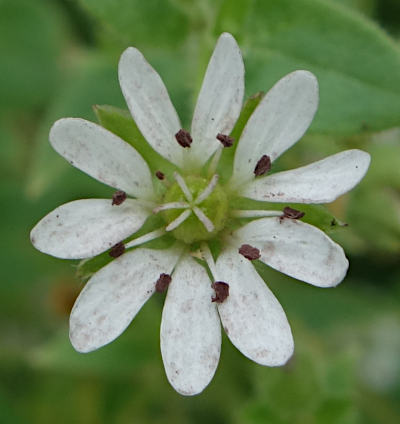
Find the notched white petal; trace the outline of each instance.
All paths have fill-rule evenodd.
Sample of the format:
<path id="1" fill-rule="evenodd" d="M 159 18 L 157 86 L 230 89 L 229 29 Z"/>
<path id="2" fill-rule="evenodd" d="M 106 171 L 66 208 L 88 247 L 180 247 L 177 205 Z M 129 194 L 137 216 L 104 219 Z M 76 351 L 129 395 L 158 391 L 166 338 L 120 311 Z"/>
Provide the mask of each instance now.
<path id="1" fill-rule="evenodd" d="M 219 257 L 216 264 L 218 274 L 221 279 L 229 284 L 229 295 L 222 303 L 218 304 L 218 309 L 224 329 L 231 341 L 245 356 L 262 365 L 269 366 L 279 366 L 285 364 L 293 354 L 294 344 L 291 330 L 284 311 L 276 298 L 258 274 L 250 261 L 239 254 L 235 248 L 224 251 Z"/>
<path id="2" fill-rule="evenodd" d="M 216 138 L 218 133 L 229 135 L 233 128 L 241 110 L 244 91 L 244 65 L 239 47 L 232 35 L 225 33 L 220 36 L 210 60 L 199 95 L 194 113 L 191 130 L 193 141 L 190 150 L 186 153 L 196 159 L 196 163 L 204 164 L 221 143 Z"/>
<path id="3" fill-rule="evenodd" d="M 73 346 L 77 351 L 84 353 L 97 349 L 113 341 L 124 331 L 147 300 L 151 297 L 155 290 L 155 284 L 161 273 L 170 273 L 178 260 L 180 250 L 173 248 L 166 250 L 155 250 L 139 248 L 125 254 L 114 260 L 95 274 L 85 286 L 75 303 L 70 316 L 70 339 Z"/>
<path id="4" fill-rule="evenodd" d="M 198 264 L 190 257 L 186 256 L 178 265 L 172 276 L 172 280 L 169 286 L 162 316 L 161 331 L 161 351 L 167 377 L 172 386 L 180 393 L 184 395 L 194 395 L 200 393 L 210 382 L 216 370 L 219 361 L 221 341 L 221 335 L 218 315 L 215 304 L 211 302 L 212 292 L 210 280 L 204 268 Z"/>
<path id="5" fill-rule="evenodd" d="M 103 252 L 132 234 L 140 228 L 150 214 L 149 210 L 141 205 L 138 200 L 128 199 L 118 206 L 112 206 L 111 199 L 84 199 L 67 203 L 57 208 L 44 217 L 31 231 L 31 240 L 33 245 L 42 252 L 53 256 L 65 259 L 79 259 L 92 257 Z"/>
<path id="6" fill-rule="evenodd" d="M 301 138 L 311 123 L 317 109 L 319 100 L 317 79 L 313 74 L 307 71 L 300 70 L 291 73 L 279 80 L 264 97 L 248 121 L 242 133 L 235 156 L 234 165 L 233 184 L 238 185 L 254 177 L 253 171 L 259 159 L 264 155 L 268 155 L 272 162 Z"/>
<path id="7" fill-rule="evenodd" d="M 55 122 L 50 131 L 50 141 L 54 149 L 74 166 L 98 180 L 110 186 L 124 191 L 132 196 L 151 199 L 153 195 L 153 189 L 150 171 L 145 161 L 133 147 L 112 133 L 97 124 L 78 118 L 64 118 Z"/>
<path id="8" fill-rule="evenodd" d="M 181 128 L 181 124 L 169 96 L 166 88 L 159 75 L 146 60 L 139 50 L 130 46 L 123 53 L 120 59 L 119 66 L 119 77 L 120 85 L 130 111 L 138 127 L 150 145 L 159 153 L 167 159 L 178 166 L 182 166 L 183 148 L 176 142 L 175 135 Z"/>
<path id="9" fill-rule="evenodd" d="M 343 249 L 329 238 L 324 232 L 313 226 L 297 220 L 274 218 L 270 217 L 253 221 L 238 230 L 233 234 L 239 243 L 247 243 L 259 249 L 262 261 L 273 268 L 290 276 L 316 286 L 323 287 L 333 287 L 340 283 L 345 277 L 348 267 L 348 261 L 345 256 Z"/>
<path id="10" fill-rule="evenodd" d="M 370 162 L 370 154 L 359 150 L 347 150 L 306 166 L 292 170 L 278 173 L 262 178 L 255 179 L 243 187 L 242 196 L 257 200 L 273 202 L 288 203 L 328 203 L 333 201 L 338 197 L 350 190 L 361 181 L 368 169 Z"/>

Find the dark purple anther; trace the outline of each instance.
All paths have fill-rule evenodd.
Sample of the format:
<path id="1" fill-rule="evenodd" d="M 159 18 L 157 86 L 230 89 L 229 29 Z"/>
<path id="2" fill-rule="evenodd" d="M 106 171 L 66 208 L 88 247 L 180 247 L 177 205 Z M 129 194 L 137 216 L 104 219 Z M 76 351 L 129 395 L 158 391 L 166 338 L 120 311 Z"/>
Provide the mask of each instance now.
<path id="1" fill-rule="evenodd" d="M 212 298 L 212 302 L 221 303 L 229 296 L 229 284 L 226 283 L 221 281 L 217 281 L 212 284 L 212 287 L 215 291 L 215 297 Z"/>
<path id="2" fill-rule="evenodd" d="M 256 248 L 248 244 L 243 244 L 239 249 L 239 253 L 249 260 L 255 260 L 260 258 L 260 251 Z"/>
<path id="3" fill-rule="evenodd" d="M 285 207 L 283 210 L 283 216 L 282 214 L 280 218 L 282 219 L 286 218 L 293 219 L 298 219 L 302 218 L 305 214 L 304 212 L 294 209 L 290 207 Z"/>
<path id="4" fill-rule="evenodd" d="M 271 160 L 269 156 L 267 155 L 263 155 L 257 163 L 255 168 L 254 171 L 255 176 L 259 176 L 263 175 L 268 172 L 271 168 Z"/>
<path id="5" fill-rule="evenodd" d="M 183 129 L 180 129 L 175 135 L 175 137 L 177 141 L 181 146 L 185 148 L 189 148 L 193 140 L 189 132 Z"/>
<path id="6" fill-rule="evenodd" d="M 120 242 L 119 242 L 112 247 L 109 253 L 109 256 L 116 258 L 122 255 L 125 251 L 125 247 L 124 243 Z"/>
<path id="7" fill-rule="evenodd" d="M 121 190 L 119 190 L 115 192 L 112 197 L 112 205 L 119 205 L 123 203 L 126 200 L 127 196 L 125 192 Z"/>
<path id="8" fill-rule="evenodd" d="M 226 149 L 226 147 L 230 147 L 232 146 L 234 142 L 234 138 L 230 137 L 230 136 L 219 133 L 216 137 L 222 144 Z"/>
<path id="9" fill-rule="evenodd" d="M 170 275 L 165 273 L 161 273 L 157 281 L 155 286 L 155 290 L 160 293 L 164 292 L 166 290 L 172 279 Z"/>
<path id="10" fill-rule="evenodd" d="M 156 177 L 160 180 L 164 180 L 165 178 L 165 174 L 160 171 L 156 171 L 155 176 L 156 174 Z"/>

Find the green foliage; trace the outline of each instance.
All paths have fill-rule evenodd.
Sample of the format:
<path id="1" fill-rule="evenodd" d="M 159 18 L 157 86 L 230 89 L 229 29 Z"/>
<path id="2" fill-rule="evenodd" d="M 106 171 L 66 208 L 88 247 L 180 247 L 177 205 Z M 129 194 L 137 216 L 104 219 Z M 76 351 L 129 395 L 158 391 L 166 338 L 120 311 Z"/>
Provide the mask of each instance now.
<path id="1" fill-rule="evenodd" d="M 246 48 L 245 53 L 248 81 L 247 89 L 249 93 L 268 88 L 283 75 L 297 69 L 306 69 L 315 73 L 319 80 L 321 96 L 319 110 L 311 130 L 318 132 L 327 132 L 335 134 L 353 134 L 364 130 L 375 131 L 399 125 L 400 95 L 400 49 L 382 30 L 356 13 L 336 5 L 332 2 L 320 0 L 300 0 L 295 2 L 288 0 L 250 1 L 242 0 L 238 2 L 225 1 L 222 5 L 216 27 L 215 34 L 225 31 L 232 31 Z"/>
<path id="2" fill-rule="evenodd" d="M 188 23 L 183 13 L 176 8 L 173 1 L 146 0 L 145 2 L 140 0 L 79 0 L 82 5 L 104 24 L 105 27 L 110 29 L 114 36 L 121 39 L 126 43 L 136 45 L 144 45 L 148 44 L 162 46 L 166 45 L 171 49 L 171 45 L 181 42 L 188 31 Z"/>
<path id="3" fill-rule="evenodd" d="M 9 109 L 27 109 L 31 107 L 42 107 L 50 97 L 58 79 L 57 66 L 56 62 L 59 54 L 58 46 L 62 37 L 62 26 L 58 15 L 50 2 L 43 0 L 33 2 L 29 0 L 21 0 L 9 1 L 1 0 L 0 5 L 0 55 L 2 62 L 0 77 L 0 112 Z"/>
<path id="4" fill-rule="evenodd" d="M 362 186 L 357 188 L 349 200 L 347 210 L 347 220 L 351 223 L 352 229 L 362 236 L 365 240 L 365 251 L 374 251 L 377 255 L 394 254 L 400 251 L 400 172 L 400 146 L 395 144 L 381 143 L 371 144 L 368 149 L 373 159 L 368 173 Z M 395 140 L 400 140 L 398 135 Z"/>
<path id="5" fill-rule="evenodd" d="M 0 422 L 10 424 L 28 423 L 91 424 L 164 423 L 317 424 L 398 424 L 400 415 L 399 315 L 400 191 L 400 130 L 376 132 L 400 125 L 400 65 L 398 41 L 385 33 L 400 34 L 397 0 L 140 0 L 0 0 L 0 52 L 2 60 L 0 79 L 0 162 L 2 281 L 0 301 Z M 302 67 L 316 73 L 320 84 L 321 105 L 309 133 L 274 164 L 273 172 L 298 167 L 348 148 L 361 148 L 373 156 L 369 173 L 359 186 L 329 206 L 290 205 L 307 213 L 303 220 L 322 229 L 343 246 L 350 261 L 348 278 L 335 289 L 319 289 L 293 280 L 257 261 L 256 269 L 280 301 L 291 323 L 296 345 L 294 358 L 284 367 L 270 369 L 247 361 L 224 336 L 220 365 L 213 381 L 203 394 L 189 399 L 174 392 L 164 374 L 159 345 L 159 328 L 165 294 L 155 294 L 120 338 L 97 352 L 82 354 L 75 352 L 68 341 L 68 313 L 85 280 L 110 259 L 107 252 L 80 264 L 49 257 L 34 250 L 29 241 L 29 231 L 40 218 L 60 204 L 83 197 L 111 197 L 112 190 L 75 169 L 55 153 L 48 142 L 48 132 L 55 119 L 70 116 L 95 120 L 133 145 L 145 159 L 169 175 L 175 169 L 149 147 L 126 111 L 117 76 L 118 57 L 128 45 L 138 46 L 164 80 L 185 127 L 189 129 L 193 105 L 214 43 L 222 30 L 234 33 L 242 49 L 246 66 L 247 96 L 269 89 L 283 74 Z M 237 141 L 248 119 L 262 97 L 262 93 L 248 99 L 232 135 Z M 235 147 L 223 151 L 219 170 L 224 184 L 229 179 Z M 235 207 L 246 209 L 281 208 L 288 206 L 236 199 Z M 151 216 L 135 238 L 162 225 L 159 217 Z M 170 236 L 149 242 L 148 247 L 164 249 L 174 241 Z M 217 239 L 212 246 L 213 254 L 221 248 Z"/>
<path id="6" fill-rule="evenodd" d="M 334 355 L 330 354 L 319 346 L 316 341 L 309 338 L 304 332 L 300 332 L 303 339 L 303 342 L 296 355 L 286 367 L 284 374 L 272 370 L 269 379 L 262 379 L 257 376 L 257 393 L 243 410 L 238 421 L 244 424 L 257 424 L 267 421 L 277 423 L 295 423 L 314 424 L 318 423 L 331 424 L 338 423 L 351 424 L 360 423 L 355 396 L 356 390 L 355 361 L 350 354 Z"/>

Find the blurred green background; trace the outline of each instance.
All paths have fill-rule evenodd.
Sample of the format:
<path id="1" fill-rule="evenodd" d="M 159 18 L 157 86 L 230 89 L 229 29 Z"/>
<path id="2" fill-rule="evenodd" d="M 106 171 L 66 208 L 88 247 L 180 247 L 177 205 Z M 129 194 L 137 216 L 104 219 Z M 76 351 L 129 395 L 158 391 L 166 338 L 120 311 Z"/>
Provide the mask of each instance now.
<path id="1" fill-rule="evenodd" d="M 0 385 L 0 423 L 121 423 L 217 423 L 338 424 L 400 423 L 400 4 L 399 0 L 69 0 L 0 0 L 0 168 L 1 208 Z M 129 44 L 138 47 L 161 75 L 184 123 L 188 123 L 207 62 L 217 37 L 223 30 L 233 33 L 242 48 L 246 66 L 246 95 L 268 90 L 280 77 L 295 69 L 307 69 L 317 74 L 322 95 L 319 111 L 308 134 L 280 160 L 279 167 L 290 169 L 348 148 L 360 148 L 372 154 L 370 173 L 354 191 L 328 206 L 338 219 L 350 224 L 329 234 L 345 248 L 351 266 L 346 280 L 335 289 L 317 289 L 260 266 L 260 271 L 282 304 L 293 327 L 296 349 L 294 357 L 284 368 L 270 369 L 251 363 L 224 338 L 220 366 L 210 386 L 198 397 L 186 398 L 175 393 L 166 380 L 159 351 L 159 328 L 163 298 L 155 297 L 146 304 L 127 331 L 114 343 L 86 356 L 75 352 L 68 341 L 68 313 L 83 284 L 75 278 L 76 263 L 54 259 L 36 251 L 29 243 L 29 231 L 40 218 L 60 204 L 77 198 L 111 196 L 111 190 L 71 167 L 49 147 L 48 134 L 51 124 L 58 118 L 72 116 L 95 120 L 92 104 L 108 104 L 125 107 L 118 85 L 117 66 L 119 55 Z"/>

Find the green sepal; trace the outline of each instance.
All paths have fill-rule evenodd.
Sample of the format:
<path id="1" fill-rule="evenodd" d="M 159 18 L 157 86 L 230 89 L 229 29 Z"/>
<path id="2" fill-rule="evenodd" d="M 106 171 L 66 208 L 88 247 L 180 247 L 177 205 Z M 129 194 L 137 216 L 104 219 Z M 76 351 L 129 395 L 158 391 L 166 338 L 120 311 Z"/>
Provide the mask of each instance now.
<path id="1" fill-rule="evenodd" d="M 261 92 L 258 92 L 247 99 L 243 106 L 239 117 L 230 135 L 230 136 L 234 138 L 234 142 L 233 146 L 223 149 L 220 161 L 218 167 L 218 172 L 221 178 L 221 182 L 227 182 L 232 175 L 233 167 L 234 156 L 238 145 L 239 140 L 244 128 L 255 109 L 258 105 L 262 99 L 265 93 Z"/>
<path id="2" fill-rule="evenodd" d="M 93 275 L 99 270 L 108 264 L 113 259 L 109 256 L 108 251 L 101 254 L 91 258 L 82 260 L 78 264 L 76 272 L 76 276 L 81 282 L 85 282 Z"/>
<path id="3" fill-rule="evenodd" d="M 165 159 L 152 148 L 147 142 L 141 133 L 128 111 L 109 105 L 94 105 L 93 108 L 96 115 L 101 125 L 130 144 L 131 146 L 135 148 L 147 163 L 153 175 L 154 175 L 156 171 L 161 171 L 167 176 L 171 176 L 176 168 L 175 166 Z"/>

